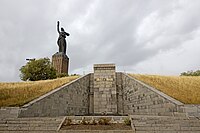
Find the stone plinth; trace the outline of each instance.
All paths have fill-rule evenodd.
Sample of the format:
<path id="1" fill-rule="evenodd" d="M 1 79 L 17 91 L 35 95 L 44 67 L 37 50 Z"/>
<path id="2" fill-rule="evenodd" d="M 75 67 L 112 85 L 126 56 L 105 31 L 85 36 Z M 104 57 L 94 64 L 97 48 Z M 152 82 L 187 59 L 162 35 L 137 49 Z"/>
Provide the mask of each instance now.
<path id="1" fill-rule="evenodd" d="M 61 52 L 58 52 L 52 56 L 52 63 L 53 67 L 57 70 L 57 73 L 62 74 L 60 73 L 64 73 L 68 74 L 69 63 L 69 59 L 67 55 Z"/>
<path id="2" fill-rule="evenodd" d="M 95 64 L 94 67 L 94 114 L 117 114 L 117 104 L 116 87 L 116 77 L 115 68 L 115 64 Z"/>

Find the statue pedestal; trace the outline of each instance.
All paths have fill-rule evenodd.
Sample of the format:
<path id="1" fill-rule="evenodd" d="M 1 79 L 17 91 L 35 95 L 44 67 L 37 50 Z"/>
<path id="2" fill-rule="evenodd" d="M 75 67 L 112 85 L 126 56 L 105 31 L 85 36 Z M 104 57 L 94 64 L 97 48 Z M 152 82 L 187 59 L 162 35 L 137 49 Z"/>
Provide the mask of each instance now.
<path id="1" fill-rule="evenodd" d="M 61 74 L 62 73 L 66 73 L 68 76 L 69 61 L 69 59 L 67 55 L 61 52 L 58 52 L 53 55 L 52 56 L 52 63 L 53 67 L 57 70 L 57 73 Z"/>

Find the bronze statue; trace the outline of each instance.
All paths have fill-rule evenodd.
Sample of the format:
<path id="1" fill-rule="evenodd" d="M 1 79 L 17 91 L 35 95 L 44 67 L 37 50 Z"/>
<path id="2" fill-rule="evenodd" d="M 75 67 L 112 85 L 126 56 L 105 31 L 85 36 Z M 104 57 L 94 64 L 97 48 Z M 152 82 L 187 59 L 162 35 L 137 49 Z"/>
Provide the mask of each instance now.
<path id="1" fill-rule="evenodd" d="M 59 26 L 59 20 L 57 23 L 57 30 L 59 34 L 59 36 L 57 42 L 57 43 L 59 47 L 59 52 L 61 52 L 65 54 L 66 54 L 66 39 L 65 41 L 66 36 L 69 36 L 70 34 L 66 32 L 65 32 L 64 28 L 61 28 L 61 32 L 59 29 L 60 29 Z"/>

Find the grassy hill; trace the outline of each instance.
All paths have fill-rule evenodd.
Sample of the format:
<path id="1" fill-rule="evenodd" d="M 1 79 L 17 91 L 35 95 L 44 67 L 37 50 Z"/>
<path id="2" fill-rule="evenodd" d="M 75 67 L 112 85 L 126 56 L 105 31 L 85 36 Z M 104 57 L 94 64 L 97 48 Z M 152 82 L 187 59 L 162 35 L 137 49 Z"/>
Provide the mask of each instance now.
<path id="1" fill-rule="evenodd" d="M 78 76 L 70 76 L 68 77 L 60 78 L 52 80 L 31 81 L 27 82 L 23 82 L 5 83 L 1 83 L 0 81 L 0 107 L 9 106 L 21 106 L 31 101 L 36 98 L 37 98 L 46 93 L 54 89 L 72 81 L 78 78 Z"/>
<path id="2" fill-rule="evenodd" d="M 168 76 L 150 75 L 143 75 L 135 74 L 131 74 L 129 75 L 153 87 L 159 90 L 176 99 L 184 103 L 189 104 L 200 104 L 200 76 Z"/>
<path id="3" fill-rule="evenodd" d="M 21 106 L 29 102 L 54 89 L 72 81 L 78 78 L 78 76 L 71 76 L 69 77 L 61 78 L 52 80 L 34 81 L 26 82 L 4 83 L 0 83 L 0 107 L 11 106 Z M 180 76 L 167 76 L 151 75 L 147 75 L 131 74 L 129 75 L 133 77 L 157 89 L 178 100 L 184 103 L 189 104 L 200 104 L 200 77 Z"/>

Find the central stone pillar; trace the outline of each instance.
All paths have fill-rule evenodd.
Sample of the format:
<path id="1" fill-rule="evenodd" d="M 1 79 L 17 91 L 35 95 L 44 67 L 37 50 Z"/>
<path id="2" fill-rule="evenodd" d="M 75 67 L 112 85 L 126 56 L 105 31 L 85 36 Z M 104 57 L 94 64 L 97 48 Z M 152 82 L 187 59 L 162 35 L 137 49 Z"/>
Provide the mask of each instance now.
<path id="1" fill-rule="evenodd" d="M 117 114 L 117 104 L 116 87 L 116 79 L 115 64 L 94 64 L 94 114 Z"/>

